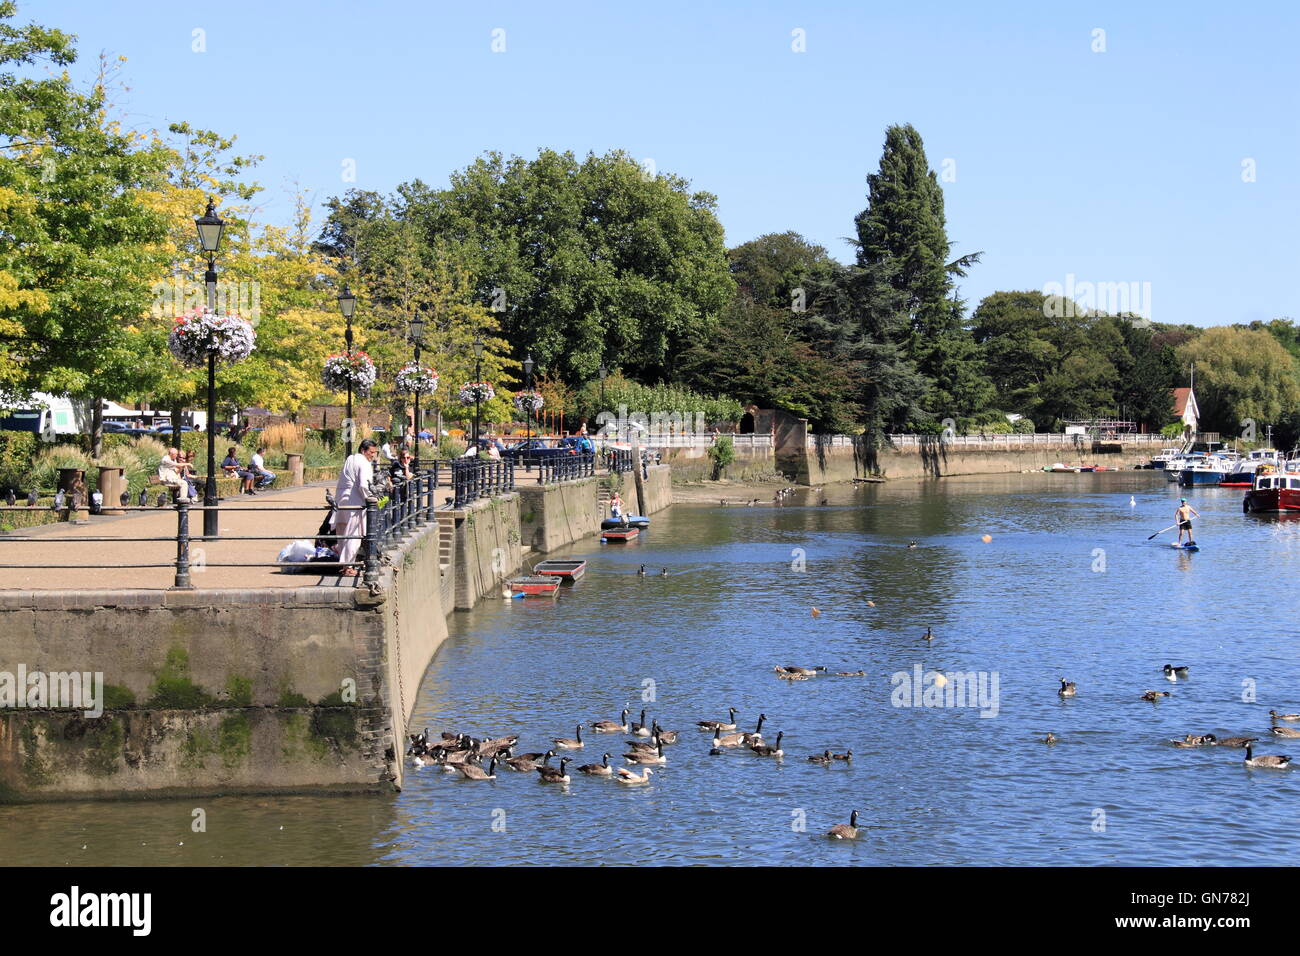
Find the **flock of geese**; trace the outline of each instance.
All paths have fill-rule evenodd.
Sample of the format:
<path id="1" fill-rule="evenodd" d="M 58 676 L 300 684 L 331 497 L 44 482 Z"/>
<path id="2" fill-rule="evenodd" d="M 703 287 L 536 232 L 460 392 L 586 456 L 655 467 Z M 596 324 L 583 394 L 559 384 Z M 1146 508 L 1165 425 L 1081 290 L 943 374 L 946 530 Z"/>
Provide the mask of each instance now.
<path id="1" fill-rule="evenodd" d="M 1189 733 L 1182 738 L 1169 741 L 1174 747 L 1186 749 L 1208 746 L 1217 746 L 1244 749 L 1244 765 L 1248 767 L 1276 769 L 1286 769 L 1293 759 L 1288 755 L 1263 754 L 1256 756 L 1253 751 L 1253 744 L 1259 742 L 1260 737 L 1234 736 L 1221 738 L 1211 733 L 1197 735 Z M 1271 734 L 1279 738 L 1300 738 L 1300 729 L 1280 725 L 1280 722 L 1300 722 L 1300 713 L 1282 714 L 1270 708 Z M 1189 667 L 1165 664 L 1161 669 L 1166 680 L 1174 683 L 1189 676 Z M 1077 697 L 1077 683 L 1059 677 L 1061 685 L 1057 694 L 1064 699 Z M 1145 690 L 1141 696 L 1141 700 L 1153 703 L 1172 696 L 1170 691 Z M 1054 744 L 1060 739 L 1050 731 L 1043 739 L 1043 743 Z"/>
<path id="2" fill-rule="evenodd" d="M 520 736 L 515 734 L 494 738 L 478 738 L 466 733 L 443 732 L 438 739 L 431 738 L 429 728 L 409 736 L 408 756 L 417 767 L 437 765 L 468 780 L 496 780 L 499 766 L 518 773 L 536 773 L 541 784 L 568 784 L 572 778 L 569 766 L 574 758 L 562 755 L 556 767 L 548 762 L 561 751 L 584 750 L 583 724 L 577 724 L 573 737 L 554 737 L 547 751 L 514 753 Z M 576 772 L 586 776 L 611 778 L 629 787 L 649 783 L 654 767 L 668 763 L 664 748 L 681 742 L 679 731 L 666 729 L 655 720 L 647 721 L 647 712 L 643 708 L 637 721 L 630 720 L 631 711 L 625 707 L 617 720 L 593 720 L 587 725 L 593 734 L 630 734 L 623 760 L 630 766 L 612 766 L 612 752 L 604 752 L 600 762 L 579 765 Z M 710 756 L 718 756 L 729 750 L 744 749 L 757 756 L 780 759 L 786 755 L 782 746 L 784 731 L 778 732 L 773 743 L 765 743 L 762 731 L 768 715 L 760 713 L 753 731 L 737 731 L 737 708 L 730 707 L 726 719 L 696 721 L 697 731 L 712 734 Z M 857 839 L 862 828 L 857 826 L 858 810 L 853 810 L 848 824 L 835 824 L 824 835 L 836 840 Z M 847 765 L 854 759 L 851 748 L 840 754 L 827 749 L 806 759 L 815 765 L 828 766 L 841 762 Z M 802 672 L 805 679 L 827 669 L 788 666 L 777 671 Z"/>

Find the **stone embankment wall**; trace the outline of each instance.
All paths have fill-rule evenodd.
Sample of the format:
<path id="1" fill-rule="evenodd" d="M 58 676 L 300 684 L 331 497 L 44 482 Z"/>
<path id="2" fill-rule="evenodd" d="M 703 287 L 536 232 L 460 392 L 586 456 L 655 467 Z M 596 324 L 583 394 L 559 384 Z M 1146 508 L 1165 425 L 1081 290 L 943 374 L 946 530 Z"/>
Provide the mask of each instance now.
<path id="1" fill-rule="evenodd" d="M 0 801 L 286 791 L 390 791 L 402 783 L 407 727 L 426 668 L 448 632 L 447 615 L 493 593 L 520 569 L 525 549 L 554 551 L 597 532 L 604 509 L 597 478 L 521 489 L 447 513 L 387 553 L 377 588 L 342 586 L 235 590 L 0 591 L 0 672 L 99 672 L 105 683 L 103 716 L 86 718 L 80 710 L 27 707 L 0 710 Z M 642 486 L 647 514 L 666 507 L 671 501 L 671 468 L 655 466 Z"/>

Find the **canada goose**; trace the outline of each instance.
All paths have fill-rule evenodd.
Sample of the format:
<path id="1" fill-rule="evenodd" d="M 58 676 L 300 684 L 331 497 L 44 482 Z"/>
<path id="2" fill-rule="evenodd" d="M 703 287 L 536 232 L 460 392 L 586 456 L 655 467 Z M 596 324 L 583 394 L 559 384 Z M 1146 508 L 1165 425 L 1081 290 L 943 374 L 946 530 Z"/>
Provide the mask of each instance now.
<path id="1" fill-rule="evenodd" d="M 783 751 L 781 748 L 781 742 L 783 738 L 783 732 L 779 732 L 774 745 L 756 744 L 751 744 L 749 749 L 756 754 L 763 756 L 768 756 L 783 757 Z"/>
<path id="2" fill-rule="evenodd" d="M 660 576 L 669 576 L 668 568 L 664 567 L 665 568 L 661 568 Z"/>
<path id="3" fill-rule="evenodd" d="M 412 759 L 414 766 L 421 767 L 439 763 L 443 758 L 445 752 L 440 748 L 436 747 L 429 750 L 416 752 Z"/>
<path id="4" fill-rule="evenodd" d="M 508 749 L 518 742 L 518 735 L 509 735 L 504 737 L 485 740 L 481 742 L 477 752 L 484 757 L 490 757 L 498 754 L 502 751 Z"/>
<path id="5" fill-rule="evenodd" d="M 1175 747 L 1184 748 L 1193 748 L 1201 746 L 1213 744 L 1215 741 L 1214 735 L 1195 735 L 1188 733 L 1180 740 L 1172 740 L 1171 742 Z"/>
<path id="6" fill-rule="evenodd" d="M 541 782 L 553 783 L 557 782 L 566 783 L 570 782 L 570 777 L 567 771 L 567 765 L 573 758 L 565 757 L 561 759 L 559 768 L 543 765 L 536 768 Z"/>
<path id="7" fill-rule="evenodd" d="M 1290 756 L 1284 755 L 1261 755 L 1257 757 L 1253 756 L 1251 744 L 1247 743 L 1245 747 L 1246 752 L 1244 762 L 1247 767 L 1258 767 L 1280 769 L 1284 769 L 1288 767 L 1291 760 Z"/>
<path id="8" fill-rule="evenodd" d="M 617 780 L 622 783 L 627 784 L 643 784 L 648 782 L 653 771 L 647 766 L 640 775 L 634 773 L 625 768 L 617 768 Z"/>
<path id="9" fill-rule="evenodd" d="M 1059 678 L 1061 686 L 1057 694 L 1063 698 L 1071 698 L 1076 696 L 1077 692 L 1077 688 L 1075 682 L 1067 681 L 1063 678 Z"/>
<path id="10" fill-rule="evenodd" d="M 1279 714 L 1274 710 L 1270 710 L 1269 714 L 1273 721 L 1300 721 L 1300 714 L 1293 713 L 1291 714 Z"/>
<path id="11" fill-rule="evenodd" d="M 754 732 L 732 733 L 724 735 L 719 732 L 712 741 L 714 747 L 735 747 L 762 740 L 761 727 L 766 718 L 765 713 L 760 715 Z"/>
<path id="12" fill-rule="evenodd" d="M 1172 697 L 1171 693 L 1167 691 L 1161 691 L 1147 690 L 1142 695 L 1142 700 L 1150 702 L 1156 702 L 1161 698 Z"/>
<path id="13" fill-rule="evenodd" d="M 808 761 L 822 765 L 827 766 L 832 762 L 832 756 L 830 750 L 825 750 L 823 754 L 819 755 L 814 755 L 807 757 Z"/>
<path id="14" fill-rule="evenodd" d="M 792 665 L 778 665 L 773 668 L 777 673 L 793 674 L 808 677 L 815 677 L 819 671 L 823 671 L 827 670 L 827 666 L 821 665 L 811 668 Z"/>
<path id="15" fill-rule="evenodd" d="M 601 764 L 593 764 L 583 765 L 578 768 L 580 772 L 590 775 L 611 775 L 613 770 L 609 765 L 610 753 L 604 753 Z"/>
<path id="16" fill-rule="evenodd" d="M 836 672 L 835 676 L 850 677 L 861 676 L 865 676 L 865 670 L 859 670 L 852 672 Z"/>
<path id="17" fill-rule="evenodd" d="M 907 544 L 908 549 L 913 549 L 918 547 L 918 543 L 914 540 L 910 540 L 908 546 Z"/>
<path id="18" fill-rule="evenodd" d="M 641 565 L 637 572 L 638 576 L 646 576 L 646 569 L 645 565 Z"/>
<path id="19" fill-rule="evenodd" d="M 590 726 L 595 733 L 625 733 L 629 730 L 627 719 L 630 711 L 625 709 L 621 712 L 619 721 L 611 721 L 607 720 L 592 722 Z"/>
<path id="20" fill-rule="evenodd" d="M 1300 738 L 1300 729 L 1288 727 L 1275 726 L 1271 728 L 1271 733 L 1275 736 L 1285 738 Z"/>
<path id="21" fill-rule="evenodd" d="M 660 744 L 660 737 L 657 732 L 652 742 L 634 740 L 630 740 L 625 742 L 628 747 L 634 752 L 648 754 L 653 754 L 658 751 Z"/>
<path id="22" fill-rule="evenodd" d="M 639 750 L 624 754 L 624 759 L 630 764 L 665 764 L 667 759 L 663 752 L 663 744 L 661 742 L 657 744 L 655 751 L 648 753 Z"/>
<path id="23" fill-rule="evenodd" d="M 645 722 L 646 711 L 642 709 L 639 722 L 632 725 L 631 731 L 635 736 L 647 737 L 651 736 L 652 730 Z"/>
<path id="24" fill-rule="evenodd" d="M 1189 676 L 1189 667 L 1185 665 L 1176 666 L 1165 664 L 1162 669 L 1167 678 L 1174 679 L 1178 677 L 1185 678 Z M 1174 675 L 1172 678 L 1170 675 Z"/>
<path id="25" fill-rule="evenodd" d="M 519 772 L 530 772 L 546 764 L 551 757 L 555 755 L 555 751 L 551 750 L 543 754 L 529 753 L 506 759 L 506 764 L 513 770 Z"/>
<path id="26" fill-rule="evenodd" d="M 709 755 L 713 756 L 723 755 L 723 750 L 716 747 L 710 748 Z"/>
<path id="27" fill-rule="evenodd" d="M 735 729 L 735 716 L 737 711 L 733 706 L 729 709 L 729 716 L 726 721 L 714 720 L 706 720 L 697 722 L 697 726 L 700 730 L 727 731 L 731 731 Z"/>
<path id="28" fill-rule="evenodd" d="M 581 738 L 581 725 L 576 725 L 575 738 L 552 738 L 555 747 L 559 749 L 582 749 L 585 745 Z"/>
<path id="29" fill-rule="evenodd" d="M 1049 731 L 1043 740 L 1044 743 L 1049 744 L 1054 744 L 1059 740 L 1053 732 Z"/>
<path id="30" fill-rule="evenodd" d="M 832 754 L 833 759 L 839 761 L 845 761 L 847 762 L 852 760 L 853 754 L 852 750 L 848 749 L 844 754 Z"/>
<path id="31" fill-rule="evenodd" d="M 671 745 L 678 742 L 679 736 L 677 731 L 663 729 L 655 720 L 652 726 L 652 731 L 656 740 L 666 745 Z"/>
<path id="32" fill-rule="evenodd" d="M 790 681 L 806 681 L 810 678 L 806 675 L 797 673 L 780 671 L 778 670 L 777 675 L 779 679 Z"/>
<path id="33" fill-rule="evenodd" d="M 859 828 L 857 827 L 858 811 L 854 810 L 851 814 L 850 821 L 847 825 L 843 824 L 836 824 L 827 832 L 826 837 L 834 839 L 856 839 L 859 835 Z"/>
<path id="34" fill-rule="evenodd" d="M 1219 739 L 1214 737 L 1214 735 L 1206 735 L 1213 745 L 1236 748 L 1247 747 L 1254 742 L 1258 742 L 1258 738 L 1238 736 Z"/>
<path id="35" fill-rule="evenodd" d="M 465 778 L 473 780 L 492 780 L 496 779 L 495 774 L 496 758 L 494 755 L 491 759 L 489 768 L 486 772 L 478 765 L 471 763 L 460 764 L 458 768 Z"/>
<path id="36" fill-rule="evenodd" d="M 926 632 L 921 636 L 923 640 L 929 641 L 933 641 L 934 637 L 931 626 L 927 626 Z"/>

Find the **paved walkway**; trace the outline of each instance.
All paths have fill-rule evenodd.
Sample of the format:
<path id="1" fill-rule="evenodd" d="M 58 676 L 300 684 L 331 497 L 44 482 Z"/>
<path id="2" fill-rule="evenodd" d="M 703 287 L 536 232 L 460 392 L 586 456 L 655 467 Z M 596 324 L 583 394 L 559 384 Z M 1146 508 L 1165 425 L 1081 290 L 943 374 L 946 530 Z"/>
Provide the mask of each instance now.
<path id="1" fill-rule="evenodd" d="M 85 524 L 60 523 L 0 534 L 0 565 L 26 565 L 22 568 L 0 567 L 0 590 L 97 590 L 131 588 L 164 589 L 173 586 L 177 523 L 174 507 L 114 516 L 96 516 Z M 218 527 L 222 540 L 202 542 L 203 513 L 197 509 L 190 514 L 192 581 L 195 588 L 289 588 L 334 584 L 353 588 L 357 579 L 307 573 L 287 574 L 273 567 L 214 567 L 210 565 L 240 562 L 271 564 L 289 540 L 314 538 L 325 513 L 324 489 L 334 487 L 331 482 L 222 500 Z M 121 539 L 163 537 L 168 540 L 151 542 L 79 540 L 107 538 Z M 33 568 L 29 565 L 82 564 L 76 569 Z M 228 537 L 270 537 L 276 540 L 224 540 Z M 131 564 L 168 564 L 157 568 L 130 568 Z M 311 511 L 274 510 L 293 506 L 320 509 Z M 17 541 L 13 538 L 31 538 L 35 541 Z"/>

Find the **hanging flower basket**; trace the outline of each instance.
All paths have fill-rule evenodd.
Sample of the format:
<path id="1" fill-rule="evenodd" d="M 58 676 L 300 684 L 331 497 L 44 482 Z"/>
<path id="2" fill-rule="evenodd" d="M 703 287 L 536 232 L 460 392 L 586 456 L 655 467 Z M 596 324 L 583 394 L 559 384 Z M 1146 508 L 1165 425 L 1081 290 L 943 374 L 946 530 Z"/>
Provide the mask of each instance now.
<path id="1" fill-rule="evenodd" d="M 516 394 L 513 400 L 514 407 L 521 413 L 531 412 L 535 414 L 541 410 L 544 405 L 544 400 L 542 395 L 535 391 L 524 391 Z"/>
<path id="2" fill-rule="evenodd" d="M 206 364 L 209 354 L 214 354 L 218 362 L 235 363 L 246 359 L 254 349 L 255 333 L 251 324 L 236 313 L 218 314 L 204 308 L 196 308 L 177 318 L 168 340 L 169 348 L 175 357 L 186 366 L 195 367 Z"/>
<path id="3" fill-rule="evenodd" d="M 434 370 L 413 362 L 403 367 L 398 373 L 395 380 L 395 387 L 398 392 L 404 393 L 427 394 L 434 392 L 438 386 L 439 376 Z"/>
<path id="4" fill-rule="evenodd" d="M 471 382 L 461 386 L 458 396 L 459 402 L 463 405 L 470 405 L 476 402 L 483 403 L 491 401 L 495 396 L 495 390 L 490 382 Z"/>
<path id="5" fill-rule="evenodd" d="M 343 353 L 328 356 L 324 363 L 321 378 L 325 387 L 331 391 L 346 391 L 350 385 L 354 392 L 363 395 L 368 394 L 376 382 L 377 376 L 377 368 L 369 356 L 364 352 L 353 350 L 350 355 Z"/>

